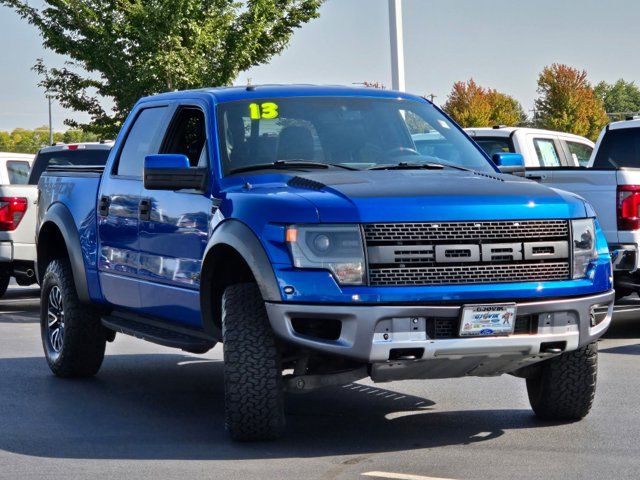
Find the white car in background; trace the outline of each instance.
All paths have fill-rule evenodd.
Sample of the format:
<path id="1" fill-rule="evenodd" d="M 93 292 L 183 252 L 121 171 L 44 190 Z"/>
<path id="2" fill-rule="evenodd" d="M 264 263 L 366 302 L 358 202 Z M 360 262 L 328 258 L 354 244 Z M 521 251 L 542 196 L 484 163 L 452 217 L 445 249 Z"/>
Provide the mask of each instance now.
<path id="1" fill-rule="evenodd" d="M 0 180 L 4 174 L 10 180 L 18 180 L 11 182 L 0 182 L 0 298 L 4 294 L 12 276 L 19 285 L 26 286 L 36 283 L 35 269 L 36 249 L 35 239 L 36 229 L 36 215 L 38 195 L 37 183 L 41 175 L 49 166 L 62 165 L 104 165 L 112 147 L 112 142 L 67 144 L 59 144 L 41 149 L 35 157 L 8 153 L 5 167 L 4 157 L 0 157 Z"/>
<path id="2" fill-rule="evenodd" d="M 595 144 L 586 138 L 576 135 L 561 132 L 531 128 L 495 126 L 488 128 L 470 128 L 464 129 L 491 158 L 497 153 L 519 153 L 524 157 L 525 169 L 538 168 L 586 167 L 592 154 Z M 524 174 L 533 180 L 541 180 L 541 173 L 532 171 Z"/>

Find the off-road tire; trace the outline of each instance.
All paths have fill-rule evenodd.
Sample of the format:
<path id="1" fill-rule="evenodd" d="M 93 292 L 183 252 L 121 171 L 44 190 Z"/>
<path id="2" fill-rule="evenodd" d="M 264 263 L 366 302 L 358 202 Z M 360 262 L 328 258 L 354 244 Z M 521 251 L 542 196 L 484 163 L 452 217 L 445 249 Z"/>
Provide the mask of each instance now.
<path id="1" fill-rule="evenodd" d="M 549 420 L 573 421 L 581 419 L 589 413 L 595 396 L 597 372 L 597 343 L 593 342 L 575 351 L 565 353 L 557 357 L 545 361 L 538 376 L 526 380 L 530 405 L 539 419 Z"/>
<path id="2" fill-rule="evenodd" d="M 0 298 L 2 298 L 6 292 L 8 288 L 10 281 L 11 276 L 8 268 L 4 267 L 0 267 Z"/>
<path id="3" fill-rule="evenodd" d="M 225 288 L 222 301 L 222 320 L 225 396 L 225 426 L 232 439 L 239 441 L 273 440 L 282 435 L 285 426 L 284 397 L 282 378 L 281 361 L 275 337 L 269 323 L 263 299 L 256 284 L 237 284 Z"/>
<path id="4" fill-rule="evenodd" d="M 44 275 L 41 292 L 41 336 L 46 359 L 51 370 L 57 377 L 89 377 L 95 375 L 101 367 L 104 357 L 106 342 L 105 330 L 101 323 L 99 314 L 89 305 L 80 303 L 75 287 L 70 262 L 66 259 L 56 259 L 49 264 Z M 58 352 L 55 351 L 49 338 L 48 321 L 49 294 L 56 285 L 59 289 L 63 308 L 64 330 L 62 345 Z"/>

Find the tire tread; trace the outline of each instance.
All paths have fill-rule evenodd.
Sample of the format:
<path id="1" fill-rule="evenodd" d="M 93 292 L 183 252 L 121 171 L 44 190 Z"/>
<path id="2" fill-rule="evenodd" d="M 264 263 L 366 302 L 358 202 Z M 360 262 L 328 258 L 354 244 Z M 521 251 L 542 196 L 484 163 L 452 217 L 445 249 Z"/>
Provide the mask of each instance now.
<path id="1" fill-rule="evenodd" d="M 283 390 L 280 356 L 276 340 L 268 320 L 263 299 L 256 284 L 237 284 L 227 287 L 223 295 L 223 339 L 225 382 L 225 425 L 231 437 L 239 441 L 271 440 L 281 436 L 285 424 Z"/>
<path id="2" fill-rule="evenodd" d="M 527 386 L 529 399 L 536 416 L 545 420 L 578 420 L 583 418 L 589 413 L 595 397 L 597 377 L 597 364 L 598 352 L 597 343 L 593 342 L 572 352 L 568 352 L 546 361 L 539 376 L 527 379 Z"/>

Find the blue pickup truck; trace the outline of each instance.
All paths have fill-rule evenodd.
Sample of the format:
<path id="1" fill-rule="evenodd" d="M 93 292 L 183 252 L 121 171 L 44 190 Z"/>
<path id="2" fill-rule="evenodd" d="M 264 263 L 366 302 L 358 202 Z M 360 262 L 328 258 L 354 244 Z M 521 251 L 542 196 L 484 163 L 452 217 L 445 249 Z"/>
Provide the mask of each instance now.
<path id="1" fill-rule="evenodd" d="M 589 413 L 596 387 L 597 342 L 611 321 L 613 297 L 610 254 L 591 205 L 574 195 L 500 172 L 498 165 L 514 167 L 522 160 L 516 154 L 498 154 L 493 161 L 445 114 L 424 98 L 397 92 L 361 88 L 298 86 L 248 86 L 168 93 L 140 99 L 124 124 L 105 167 L 51 167 L 41 178 L 37 238 L 37 274 L 42 287 L 41 329 L 46 360 L 54 374 L 61 377 L 96 375 L 103 361 L 106 344 L 119 332 L 193 353 L 204 353 L 221 341 L 224 355 L 226 429 L 235 440 L 274 439 L 284 431 L 284 393 L 301 392 L 371 377 L 375 382 L 511 374 L 525 379 L 533 412 L 542 419 L 576 420 Z"/>

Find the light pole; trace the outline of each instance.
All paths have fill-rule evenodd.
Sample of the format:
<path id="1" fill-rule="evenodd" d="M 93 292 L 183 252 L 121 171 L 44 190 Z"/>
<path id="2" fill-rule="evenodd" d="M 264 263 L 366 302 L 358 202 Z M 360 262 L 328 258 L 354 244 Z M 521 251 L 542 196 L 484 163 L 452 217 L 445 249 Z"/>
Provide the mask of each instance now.
<path id="1" fill-rule="evenodd" d="M 49 131 L 49 145 L 53 145 L 53 137 L 52 116 L 52 97 L 50 93 L 46 91 L 46 97 L 48 101 L 48 109 Z"/>
<path id="2" fill-rule="evenodd" d="M 392 89 L 401 91 L 405 91 L 405 78 L 404 63 L 403 40 L 402 7 L 401 0 L 389 0 L 389 14 L 391 57 Z"/>

